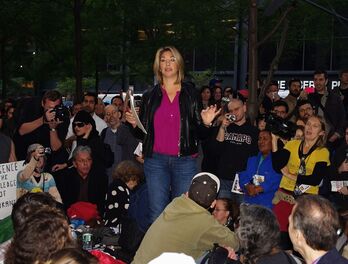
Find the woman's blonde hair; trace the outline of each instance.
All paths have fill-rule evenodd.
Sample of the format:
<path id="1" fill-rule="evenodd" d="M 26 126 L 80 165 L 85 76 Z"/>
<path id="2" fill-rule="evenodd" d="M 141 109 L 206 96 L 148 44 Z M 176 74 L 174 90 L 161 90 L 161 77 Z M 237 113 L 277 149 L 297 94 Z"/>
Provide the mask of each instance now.
<path id="1" fill-rule="evenodd" d="M 316 115 L 314 115 L 310 117 L 307 119 L 313 118 L 317 118 L 315 119 L 319 120 L 321 127 L 321 129 L 323 133 L 321 136 L 320 134 L 316 144 L 318 148 L 319 147 L 324 147 L 326 143 L 327 136 L 326 131 L 326 127 L 325 122 L 322 116 Z"/>
<path id="2" fill-rule="evenodd" d="M 178 67 L 178 73 L 177 78 L 175 84 L 177 84 L 183 81 L 184 77 L 184 62 L 183 58 L 180 53 L 175 47 L 171 46 L 166 46 L 158 49 L 156 53 L 154 62 L 153 67 L 154 73 L 156 76 L 157 81 L 161 84 L 163 84 L 163 77 L 160 68 L 160 60 L 163 53 L 168 51 L 172 53 L 176 60 L 176 63 Z"/>

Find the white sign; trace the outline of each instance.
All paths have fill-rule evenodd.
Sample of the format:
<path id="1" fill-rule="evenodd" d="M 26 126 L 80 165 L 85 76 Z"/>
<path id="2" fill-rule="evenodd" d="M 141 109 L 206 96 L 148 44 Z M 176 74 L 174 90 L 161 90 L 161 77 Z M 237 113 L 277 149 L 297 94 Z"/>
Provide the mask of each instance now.
<path id="1" fill-rule="evenodd" d="M 243 192 L 240 186 L 239 181 L 239 174 L 235 174 L 235 178 L 233 182 L 231 192 L 239 194 L 243 194 Z"/>
<path id="2" fill-rule="evenodd" d="M 0 164 L 0 219 L 3 219 L 11 214 L 13 204 L 16 202 L 17 175 L 19 171 L 23 170 L 24 166 L 23 165 L 24 161 L 17 161 L 19 162 L 4 163 Z"/>

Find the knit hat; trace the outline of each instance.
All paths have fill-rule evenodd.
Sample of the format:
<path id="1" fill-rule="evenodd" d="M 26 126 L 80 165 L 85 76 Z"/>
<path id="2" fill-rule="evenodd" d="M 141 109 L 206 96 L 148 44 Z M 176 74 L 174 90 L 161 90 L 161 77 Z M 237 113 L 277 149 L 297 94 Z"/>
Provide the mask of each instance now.
<path id="1" fill-rule="evenodd" d="M 86 124 L 91 124 L 93 128 L 92 131 L 96 130 L 96 125 L 94 120 L 90 113 L 84 110 L 82 110 L 77 113 L 76 114 L 74 118 L 73 123 L 76 122 L 82 122 Z"/>
<path id="2" fill-rule="evenodd" d="M 91 115 L 91 114 L 84 110 L 82 110 L 77 113 L 76 114 L 74 118 L 73 122 L 82 122 L 86 124 L 90 124 L 95 125 L 95 122 Z"/>
<path id="3" fill-rule="evenodd" d="M 216 175 L 206 172 L 202 172 L 195 175 L 192 180 L 191 183 L 189 190 L 189 198 L 190 198 L 196 202 L 196 203 L 205 208 L 209 208 L 209 207 L 214 200 L 215 200 L 220 188 L 220 181 Z"/>

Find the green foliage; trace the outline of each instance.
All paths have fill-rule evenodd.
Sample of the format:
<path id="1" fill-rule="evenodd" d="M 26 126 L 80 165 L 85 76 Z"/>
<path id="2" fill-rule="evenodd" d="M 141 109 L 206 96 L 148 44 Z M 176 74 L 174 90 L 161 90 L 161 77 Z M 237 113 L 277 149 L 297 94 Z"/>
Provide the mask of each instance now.
<path id="1" fill-rule="evenodd" d="M 192 80 L 195 84 L 197 89 L 199 89 L 204 85 L 208 85 L 210 80 L 214 77 L 214 74 L 212 70 L 208 69 L 208 70 L 200 72 L 189 72 L 189 74 L 192 78 Z"/>
<path id="2" fill-rule="evenodd" d="M 57 84 L 56 88 L 63 96 L 73 95 L 75 91 L 75 79 L 70 77 L 67 77 L 58 81 L 57 80 Z M 95 91 L 94 87 L 95 85 L 95 79 L 93 78 L 83 78 L 82 80 L 83 88 L 83 92 L 91 91 Z"/>
<path id="3" fill-rule="evenodd" d="M 198 53 L 212 55 L 205 57 L 211 62 L 210 69 L 221 70 L 232 70 L 233 44 L 236 31 L 234 28 L 239 18 L 247 19 L 249 0 L 170 0 L 166 1 L 154 0 L 85 0 L 81 10 L 82 36 L 82 65 L 83 77 L 88 79 L 92 76 L 110 74 L 122 75 L 122 65 L 128 65 L 131 82 L 153 83 L 152 65 L 155 52 L 162 45 L 175 45 L 183 54 L 188 65 L 192 65 L 192 52 L 194 48 Z M 11 80 L 17 77 L 37 83 L 47 80 L 64 80 L 58 82 L 59 88 L 71 93 L 74 89 L 75 68 L 74 45 L 74 19 L 73 12 L 74 0 L 2 0 L 2 7 L 0 11 L 0 57 L 1 79 L 8 87 L 8 92 L 14 94 L 15 84 Z M 286 46 L 281 64 L 285 64 L 301 52 L 303 38 L 312 40 L 313 44 L 324 43 L 323 47 L 328 46 L 331 40 L 333 29 L 340 27 L 340 31 L 347 31 L 347 27 L 341 26 L 340 21 L 303 1 L 297 1 L 297 7 L 289 14 L 290 26 Z M 271 16 L 264 16 L 264 7 L 260 6 L 258 15 L 259 39 L 266 35 L 278 21 L 284 10 L 294 1 L 286 1 L 284 5 Z M 319 0 L 315 2 L 344 15 L 348 7 L 348 0 Z M 278 30 L 269 41 L 261 46 L 260 54 L 273 54 L 281 30 Z M 194 76 L 198 87 L 205 82 L 204 73 L 214 73 L 208 70 Z M 316 48 L 317 52 L 324 58 L 330 49 Z M 215 62 L 209 58 L 214 57 L 215 47 L 220 61 Z M 113 73 L 108 72 L 107 65 L 112 65 Z M 345 48 L 341 42 L 334 47 Z M 264 0 L 265 7 L 272 1 Z M 94 83 L 83 85 L 89 87 L 94 87 Z M 316 64 L 324 61 L 318 57 Z M 294 68 L 299 66 L 294 59 Z"/>

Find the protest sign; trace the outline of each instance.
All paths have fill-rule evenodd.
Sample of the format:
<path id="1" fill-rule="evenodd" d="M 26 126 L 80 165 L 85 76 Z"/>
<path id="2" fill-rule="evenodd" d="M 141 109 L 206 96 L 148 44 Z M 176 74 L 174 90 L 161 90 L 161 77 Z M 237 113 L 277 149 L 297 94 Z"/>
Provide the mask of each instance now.
<path id="1" fill-rule="evenodd" d="M 16 202 L 17 175 L 19 171 L 23 170 L 23 161 L 17 161 L 19 162 L 4 163 L 0 164 L 0 219 L 3 219 L 11 214 L 13 204 Z"/>

